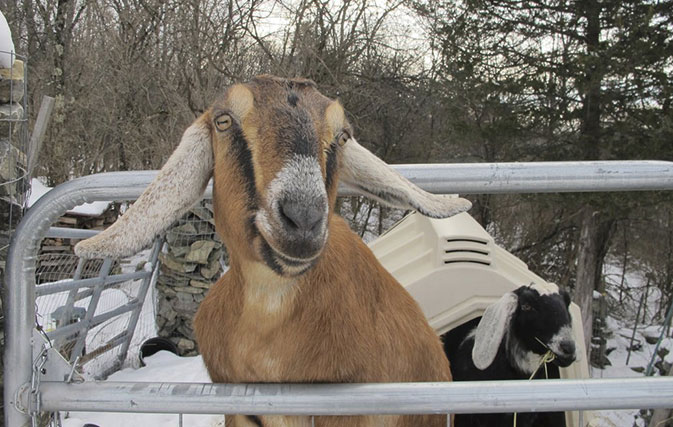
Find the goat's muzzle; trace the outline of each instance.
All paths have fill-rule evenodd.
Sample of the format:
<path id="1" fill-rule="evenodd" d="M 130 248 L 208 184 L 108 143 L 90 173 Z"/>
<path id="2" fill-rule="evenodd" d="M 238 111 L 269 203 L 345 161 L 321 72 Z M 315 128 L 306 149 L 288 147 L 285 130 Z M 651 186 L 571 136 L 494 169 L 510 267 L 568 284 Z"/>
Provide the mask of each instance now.
<path id="1" fill-rule="evenodd" d="M 566 367 L 573 363 L 576 359 L 576 346 L 574 341 L 569 339 L 559 341 L 558 347 L 554 350 L 555 358 L 555 362 L 558 366 L 562 367 Z"/>
<path id="2" fill-rule="evenodd" d="M 318 240 L 323 230 L 323 223 L 326 219 L 324 215 L 325 211 L 325 199 L 307 205 L 293 198 L 288 198 L 280 202 L 278 206 L 278 215 L 288 234 L 293 240 L 295 239 L 301 244 L 295 249 L 299 255 L 307 249 L 303 247 L 302 243 L 307 242 L 312 243 Z"/>
<path id="3" fill-rule="evenodd" d="M 321 254 L 327 238 L 327 203 L 326 198 L 308 203 L 303 203 L 293 198 L 285 198 L 275 205 L 273 212 L 262 216 L 267 218 L 272 216 L 271 227 L 266 226 L 260 229 L 262 237 L 265 241 L 267 252 L 262 254 L 265 261 L 271 268 L 284 275 L 296 275 L 304 272 L 314 265 Z"/>
<path id="4" fill-rule="evenodd" d="M 577 347 L 574 339 L 572 327 L 568 325 L 561 328 L 551 339 L 546 347 L 553 352 L 555 356 L 554 363 L 561 367 L 566 367 L 573 363 L 577 358 Z"/>
<path id="5" fill-rule="evenodd" d="M 284 273 L 297 274 L 304 271 L 314 264 L 322 251 L 327 239 L 327 225 L 329 213 L 328 199 L 320 168 L 316 160 L 307 156 L 297 156 L 286 164 L 269 186 L 266 196 L 267 200 L 264 208 L 257 213 L 256 220 L 257 226 L 268 247 L 267 253 L 263 254 L 265 261 L 277 270 L 279 265 Z"/>
<path id="6" fill-rule="evenodd" d="M 320 197 L 316 200 L 303 200 L 295 194 L 278 202 L 276 214 L 282 227 L 282 238 L 277 249 L 281 251 L 284 256 L 294 261 L 312 260 L 321 252 L 325 242 L 326 234 L 325 222 L 327 221 L 327 197 Z"/>

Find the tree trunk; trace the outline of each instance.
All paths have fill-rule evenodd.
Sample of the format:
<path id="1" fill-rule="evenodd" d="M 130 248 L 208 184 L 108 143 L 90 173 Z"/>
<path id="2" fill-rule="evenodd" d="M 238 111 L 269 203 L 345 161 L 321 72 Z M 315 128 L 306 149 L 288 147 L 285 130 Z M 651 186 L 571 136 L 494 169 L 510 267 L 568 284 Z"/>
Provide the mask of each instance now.
<path id="1" fill-rule="evenodd" d="M 581 154 L 584 160 L 599 160 L 601 153 L 601 118 L 602 108 L 601 85 L 605 74 L 599 58 L 601 4 L 596 0 L 585 0 L 578 2 L 580 12 L 586 19 L 584 41 L 587 53 L 587 60 L 578 86 L 583 99 L 582 104 L 583 110 L 579 141 Z M 603 259 L 608 242 L 611 223 L 602 223 L 601 218 L 601 211 L 589 205 L 582 207 L 580 230 L 577 252 L 577 262 L 574 301 L 580 306 L 582 317 L 587 354 L 590 358 L 593 320 L 592 305 L 594 290 L 602 291 L 601 278 Z"/>
<path id="2" fill-rule="evenodd" d="M 593 291 L 596 290 L 602 293 L 604 289 L 602 278 L 602 270 L 604 258 L 607 251 L 613 223 L 613 219 L 605 219 L 602 213 L 590 206 L 585 206 L 581 215 L 580 235 L 579 237 L 575 288 L 573 300 L 580 306 L 584 331 L 585 345 L 589 354 L 592 335 L 593 316 L 592 311 Z"/>
<path id="3" fill-rule="evenodd" d="M 472 209 L 471 209 L 470 213 L 474 218 L 484 229 L 488 229 L 489 224 L 492 222 L 491 205 L 492 195 L 488 194 L 483 195 L 479 195 L 475 197 Z"/>
<path id="4" fill-rule="evenodd" d="M 583 96 L 583 108 L 582 123 L 580 133 L 580 140 L 584 160 L 598 160 L 601 156 L 601 127 L 602 105 L 601 86 L 605 75 L 605 71 L 600 58 L 600 35 L 601 29 L 600 24 L 601 4 L 596 0 L 586 0 L 580 2 L 586 22 L 584 37 L 588 58 L 585 66 L 583 80 L 580 84 L 580 90 Z"/>

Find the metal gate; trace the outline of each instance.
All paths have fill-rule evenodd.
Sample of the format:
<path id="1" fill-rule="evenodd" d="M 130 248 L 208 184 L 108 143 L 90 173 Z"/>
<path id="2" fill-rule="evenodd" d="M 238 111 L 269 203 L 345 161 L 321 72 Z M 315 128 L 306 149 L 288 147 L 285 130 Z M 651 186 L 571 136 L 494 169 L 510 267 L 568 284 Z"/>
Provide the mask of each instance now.
<path id="1" fill-rule="evenodd" d="M 12 427 L 30 425 L 40 412 L 81 411 L 224 414 L 231 413 L 253 414 L 318 415 L 457 413 L 606 409 L 662 408 L 673 406 L 673 378 L 600 379 L 437 383 L 348 384 L 209 384 L 175 383 L 104 383 L 82 379 L 79 373 L 87 332 L 104 323 L 126 316 L 121 331 L 103 343 L 99 350 L 86 353 L 87 361 L 116 350 L 112 363 L 102 370 L 112 371 L 118 368 L 124 359 L 153 274 L 157 271 L 160 241 L 145 255 L 149 261 L 145 268 L 134 272 L 114 271 L 115 260 L 106 259 L 97 268 L 96 277 L 85 277 L 86 261 L 72 260 L 75 270 L 72 278 L 36 284 L 37 253 L 42 239 L 48 236 L 86 238 L 92 232 L 57 229 L 51 226 L 66 211 L 84 202 L 135 200 L 155 176 L 157 172 L 116 172 L 83 177 L 60 185 L 41 198 L 27 213 L 16 232 L 9 255 L 5 280 L 6 327 L 5 368 L 5 426 Z M 467 164 L 397 165 L 396 169 L 416 184 L 431 192 L 470 194 L 667 190 L 673 189 L 673 162 L 650 161 L 568 162 Z M 56 323 L 36 333 L 36 313 L 37 298 L 59 293 L 63 295 L 63 304 Z M 102 313 L 97 312 L 97 303 L 105 290 L 127 281 L 136 281 L 135 292 L 127 301 Z M 74 343 L 65 358 L 48 342 L 70 339 Z M 73 319 L 76 308 L 74 300 L 88 298 L 88 308 Z M 340 188 L 341 195 L 354 194 L 350 189 Z M 210 185 L 204 197 L 212 197 Z"/>

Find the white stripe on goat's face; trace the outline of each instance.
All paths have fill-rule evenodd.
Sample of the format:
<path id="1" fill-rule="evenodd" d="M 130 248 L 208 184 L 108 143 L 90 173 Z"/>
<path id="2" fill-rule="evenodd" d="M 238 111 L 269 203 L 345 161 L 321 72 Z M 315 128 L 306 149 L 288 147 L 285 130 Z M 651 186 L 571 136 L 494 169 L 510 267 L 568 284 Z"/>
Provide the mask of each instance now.
<path id="1" fill-rule="evenodd" d="M 560 290 L 558 286 L 554 283 L 546 283 L 543 285 L 534 282 L 529 285 L 529 287 L 537 291 L 541 296 L 548 295 L 559 294 Z"/>
<path id="2" fill-rule="evenodd" d="M 286 163 L 269 185 L 266 194 L 266 203 L 256 212 L 255 225 L 271 250 L 267 255 L 284 267 L 285 272 L 298 273 L 310 266 L 320 254 L 327 237 L 328 199 L 319 163 L 315 157 L 304 155 L 294 155 Z"/>
<path id="3" fill-rule="evenodd" d="M 263 77 L 244 85 L 233 85 L 211 110 L 214 133 L 213 139 L 215 202 L 217 228 L 226 244 L 244 256 L 261 262 L 279 275 L 294 276 L 301 274 L 313 266 L 321 254 L 327 239 L 329 221 L 336 196 L 337 166 L 345 136 L 349 138 L 350 128 L 340 105 L 320 94 L 311 82 L 302 80 L 285 80 Z"/>

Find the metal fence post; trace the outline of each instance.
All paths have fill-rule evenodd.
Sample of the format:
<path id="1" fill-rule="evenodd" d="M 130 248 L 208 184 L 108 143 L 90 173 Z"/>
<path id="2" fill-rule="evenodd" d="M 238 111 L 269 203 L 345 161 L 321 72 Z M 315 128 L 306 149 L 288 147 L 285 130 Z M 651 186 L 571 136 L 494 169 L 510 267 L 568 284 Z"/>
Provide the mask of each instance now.
<path id="1" fill-rule="evenodd" d="M 4 387 L 5 419 L 7 426 L 18 427 L 31 425 L 28 400 L 30 393 L 30 387 L 33 361 L 31 339 L 35 324 L 35 256 L 37 249 L 37 245 L 33 243 L 24 246 L 12 245 L 7 260 L 7 268 L 5 276 L 5 289 L 4 300 L 6 316 L 5 321 Z M 15 237 L 27 233 L 31 233 L 32 218 L 27 215 L 17 229 Z"/>
<path id="2" fill-rule="evenodd" d="M 71 317 L 73 310 L 78 289 L 73 289 L 69 291 L 61 318 L 59 320 L 60 324 L 65 324 Z M 86 259 L 79 259 L 77 265 L 76 270 L 73 276 L 73 281 L 81 278 L 83 269 L 86 262 Z M 59 348 L 62 342 L 65 341 L 65 337 L 55 339 L 54 344 L 54 348 Z"/>
<path id="3" fill-rule="evenodd" d="M 153 282 L 158 271 L 158 256 L 163 243 L 163 239 L 156 239 L 151 250 L 150 260 L 149 260 L 153 273 L 143 279 L 137 297 L 140 302 L 132 313 L 128 326 L 129 337 L 122 346 L 119 355 L 118 366 L 122 366 L 124 361 L 126 358 L 141 311 L 149 288 Z"/>
<path id="4" fill-rule="evenodd" d="M 97 308 L 100 297 L 104 289 L 105 282 L 104 280 L 108 275 L 112 266 L 112 259 L 108 258 L 105 258 L 99 274 L 100 283 L 95 287 L 84 319 L 82 320 L 83 324 L 83 328 L 78 333 L 78 338 L 70 357 L 70 363 L 74 363 L 75 359 L 82 354 L 85 344 L 92 318 L 93 318 Z"/>

